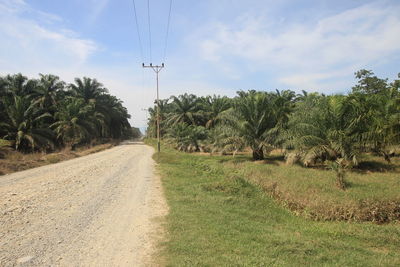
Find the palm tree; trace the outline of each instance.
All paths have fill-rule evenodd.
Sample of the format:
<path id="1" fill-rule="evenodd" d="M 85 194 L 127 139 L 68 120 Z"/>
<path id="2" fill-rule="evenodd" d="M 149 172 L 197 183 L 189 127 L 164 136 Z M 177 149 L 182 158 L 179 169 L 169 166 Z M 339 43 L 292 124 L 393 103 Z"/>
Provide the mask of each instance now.
<path id="1" fill-rule="evenodd" d="M 34 90 L 33 95 L 35 99 L 36 103 L 38 103 L 41 108 L 54 109 L 57 103 L 57 99 L 60 91 L 64 90 L 65 83 L 61 81 L 58 76 L 51 75 L 51 74 L 47 75 L 39 74 L 40 78 L 37 85 Z"/>
<path id="2" fill-rule="evenodd" d="M 307 96 L 302 102 L 298 102 L 295 111 L 289 121 L 289 129 L 287 133 L 285 145 L 287 149 L 294 151 L 293 154 L 297 154 L 302 161 L 304 166 L 308 166 L 315 163 L 319 160 L 323 161 L 327 160 L 331 162 L 331 168 L 336 171 L 338 186 L 343 189 L 345 188 L 344 177 L 345 169 L 358 164 L 359 153 L 362 146 L 362 127 L 365 115 L 356 103 L 355 99 L 340 95 L 336 95 L 328 97 L 314 93 Z M 292 158 L 289 155 L 288 159 Z"/>
<path id="3" fill-rule="evenodd" d="M 6 94 L 6 80 L 2 77 L 0 75 L 0 97 L 4 97 Z"/>
<path id="4" fill-rule="evenodd" d="M 220 122 L 224 112 L 226 112 L 230 107 L 231 109 L 231 102 L 228 97 L 222 97 L 214 95 L 212 97 L 210 96 L 204 98 L 204 101 L 202 107 L 204 111 L 204 116 L 206 119 L 205 128 L 209 129 L 213 127 Z"/>
<path id="5" fill-rule="evenodd" d="M 199 104 L 198 100 L 196 96 L 192 94 L 184 94 L 177 97 L 173 96 L 170 98 L 172 99 L 171 106 L 171 111 L 169 115 L 168 124 L 173 125 L 180 123 L 185 123 L 195 125 L 197 120 L 200 116 L 199 108 Z"/>
<path id="6" fill-rule="evenodd" d="M 94 102 L 98 99 L 99 96 L 105 93 L 108 93 L 108 90 L 100 83 L 95 79 L 87 78 L 88 77 L 83 77 L 83 79 L 78 78 L 74 79 L 76 84 L 70 84 L 70 89 L 75 96 L 83 98 L 85 101 L 85 103 Z"/>
<path id="7" fill-rule="evenodd" d="M 242 151 L 246 147 L 246 143 L 243 137 L 237 135 L 236 131 L 230 127 L 225 127 L 227 126 L 223 124 L 219 124 L 211 129 L 209 133 L 209 142 L 211 146 L 210 153 L 219 152 L 223 154 L 232 152 L 232 155 L 235 156 L 237 152 Z"/>
<path id="8" fill-rule="evenodd" d="M 265 140 L 266 140 L 266 133 L 276 125 L 276 120 L 274 110 L 273 99 L 271 95 L 264 92 L 251 91 L 247 92 L 240 91 L 234 105 L 234 109 L 226 116 L 226 120 L 229 126 L 236 134 L 238 136 L 243 138 L 247 146 L 249 146 L 252 150 L 253 160 L 260 160 L 264 159 L 264 150 L 268 145 Z"/>
<path id="9" fill-rule="evenodd" d="M 13 75 L 8 75 L 3 78 L 3 83 L 5 83 L 5 93 L 9 95 L 27 96 L 32 94 L 37 85 L 37 81 L 32 79 L 28 79 L 25 75 L 24 77 L 21 73 Z"/>
<path id="10" fill-rule="evenodd" d="M 37 148 L 42 149 L 52 148 L 54 144 L 53 141 L 53 132 L 43 123 L 43 120 L 51 116 L 51 115 L 38 108 L 31 100 L 29 96 L 23 96 L 15 95 L 4 100 L 5 107 L 6 119 L 2 124 L 7 133 L 4 137 L 4 139 L 12 141 L 16 150 L 26 150 L 31 149 L 32 151 Z"/>
<path id="11" fill-rule="evenodd" d="M 150 137 L 156 137 L 157 133 L 157 106 L 159 107 L 160 125 L 160 133 L 161 139 L 167 133 L 169 125 L 168 124 L 167 117 L 170 115 L 171 111 L 171 104 L 169 103 L 169 99 L 160 99 L 158 105 L 157 104 L 155 100 L 155 104 L 154 108 L 149 108 L 148 111 L 149 112 L 148 125 L 146 132 L 146 135 Z"/>
<path id="12" fill-rule="evenodd" d="M 295 92 L 288 90 L 281 91 L 277 90 L 275 94 L 271 94 L 274 116 L 277 124 L 266 133 L 266 141 L 270 144 L 282 148 L 283 144 L 285 141 L 285 137 L 288 127 L 289 118 L 293 111 L 294 110 L 296 101 L 297 101 Z M 302 97 L 306 97 L 308 93 L 304 92 Z"/>
<path id="13" fill-rule="evenodd" d="M 207 138 L 207 133 L 205 128 L 201 126 L 191 125 L 184 123 L 178 123 L 174 125 L 169 129 L 168 137 L 174 144 L 176 149 L 186 152 L 195 152 L 200 150 L 200 142 Z"/>
<path id="14" fill-rule="evenodd" d="M 390 148 L 400 142 L 400 93 L 397 88 L 392 88 L 384 94 L 364 95 L 357 97 L 367 99 L 364 101 L 358 101 L 364 107 L 365 113 L 369 115 L 365 121 L 363 136 L 363 141 L 372 147 L 372 150 L 382 155 L 386 161 L 390 163 Z"/>
<path id="15" fill-rule="evenodd" d="M 2 121 L 3 123 L 6 119 L 5 105 L 4 105 L 3 101 L 0 101 L 0 137 L 2 137 L 7 133 L 4 126 L 2 126 Z M 2 76 L 1 78 L 0 76 L 0 99 L 6 99 L 7 96 L 6 91 L 6 83 Z"/>
<path id="16" fill-rule="evenodd" d="M 104 137 L 121 138 L 126 131 L 130 130 L 131 127 L 128 121 L 130 117 L 126 108 L 122 106 L 122 101 L 115 97 L 107 94 L 99 96 L 97 103 L 96 101 L 95 109 L 99 119 L 98 121 L 103 123 L 98 125 Z M 104 119 L 100 119 L 101 116 Z"/>
<path id="17" fill-rule="evenodd" d="M 361 134 L 360 127 L 361 115 L 357 107 L 352 100 L 344 96 L 339 95 L 327 97 L 316 94 L 309 94 L 306 100 L 297 104 L 296 110 L 290 119 L 289 124 L 289 137 L 287 135 L 286 148 L 293 149 L 302 155 L 303 163 L 307 166 L 319 159 L 330 159 L 335 160 L 339 158 L 343 158 L 347 164 L 352 163 L 358 165 L 358 156 L 361 145 Z"/>
<path id="18" fill-rule="evenodd" d="M 58 106 L 58 110 L 55 114 L 56 122 L 49 126 L 55 131 L 58 140 L 59 140 L 66 145 L 71 148 L 83 141 L 87 141 L 92 137 L 96 135 L 96 126 L 94 114 L 94 104 L 92 103 L 86 104 L 84 100 L 79 98 L 68 98 L 65 102 Z"/>

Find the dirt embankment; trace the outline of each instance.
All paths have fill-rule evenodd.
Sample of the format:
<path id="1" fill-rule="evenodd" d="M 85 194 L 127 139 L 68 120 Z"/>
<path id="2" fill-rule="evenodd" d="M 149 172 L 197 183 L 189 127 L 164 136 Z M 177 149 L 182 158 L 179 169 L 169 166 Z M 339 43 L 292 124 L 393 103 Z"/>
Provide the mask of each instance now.
<path id="1" fill-rule="evenodd" d="M 29 169 L 51 164 L 57 163 L 62 161 L 84 156 L 111 148 L 119 144 L 116 140 L 115 142 L 97 145 L 90 147 L 81 147 L 74 151 L 66 149 L 61 151 L 50 153 L 43 153 L 39 152 L 33 153 L 29 153 L 25 154 L 20 152 L 9 149 L 4 149 L 4 147 L 0 153 L 0 175 L 8 174 Z"/>

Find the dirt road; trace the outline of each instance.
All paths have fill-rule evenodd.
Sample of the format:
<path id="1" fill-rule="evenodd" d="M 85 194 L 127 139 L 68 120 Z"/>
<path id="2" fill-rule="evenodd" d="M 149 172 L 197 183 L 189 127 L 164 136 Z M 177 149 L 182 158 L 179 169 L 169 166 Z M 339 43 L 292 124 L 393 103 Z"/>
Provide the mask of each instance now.
<path id="1" fill-rule="evenodd" d="M 138 143 L 130 143 L 91 155 L 59 163 L 0 177 L 0 266 L 142 266 L 153 265 L 158 262 L 154 253 L 157 241 L 162 233 L 160 220 L 168 210 L 163 196 L 159 177 L 154 174 L 154 163 L 151 157 L 154 151 L 151 147 Z"/>

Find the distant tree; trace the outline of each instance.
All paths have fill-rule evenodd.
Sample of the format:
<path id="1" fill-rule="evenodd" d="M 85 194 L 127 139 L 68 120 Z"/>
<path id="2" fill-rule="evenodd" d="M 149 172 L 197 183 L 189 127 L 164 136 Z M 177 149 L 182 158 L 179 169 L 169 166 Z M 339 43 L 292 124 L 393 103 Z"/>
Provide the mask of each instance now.
<path id="1" fill-rule="evenodd" d="M 374 74 L 371 70 L 367 70 L 363 69 L 356 72 L 355 75 L 358 80 L 357 84 L 352 88 L 353 92 L 365 93 L 368 94 L 377 94 L 387 90 L 388 88 L 387 79 L 381 79 L 374 75 Z"/>
<path id="2" fill-rule="evenodd" d="M 131 127 L 131 135 L 130 137 L 134 139 L 141 138 L 143 135 L 140 130 L 140 129 L 135 127 Z"/>

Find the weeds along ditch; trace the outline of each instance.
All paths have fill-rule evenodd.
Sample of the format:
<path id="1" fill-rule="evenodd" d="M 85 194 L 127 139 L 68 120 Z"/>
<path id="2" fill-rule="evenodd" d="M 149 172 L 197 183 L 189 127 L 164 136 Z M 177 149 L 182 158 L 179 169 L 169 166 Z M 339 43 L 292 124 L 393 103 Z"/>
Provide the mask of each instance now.
<path id="1" fill-rule="evenodd" d="M 369 221 L 379 223 L 385 223 L 400 220 L 400 159 L 394 159 L 389 171 L 369 171 L 365 172 L 358 169 L 346 173 L 347 190 L 339 190 L 335 185 L 335 175 L 333 171 L 315 168 L 306 168 L 299 166 L 288 166 L 281 162 L 274 162 L 268 159 L 261 163 L 249 161 L 247 157 L 237 159 L 224 158 L 220 160 L 222 164 L 228 171 L 232 177 L 239 177 L 258 186 L 267 194 L 275 199 L 282 205 L 296 214 L 315 220 L 342 221 Z"/>

